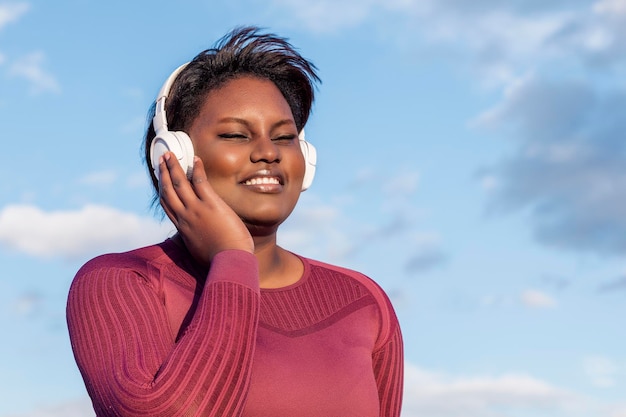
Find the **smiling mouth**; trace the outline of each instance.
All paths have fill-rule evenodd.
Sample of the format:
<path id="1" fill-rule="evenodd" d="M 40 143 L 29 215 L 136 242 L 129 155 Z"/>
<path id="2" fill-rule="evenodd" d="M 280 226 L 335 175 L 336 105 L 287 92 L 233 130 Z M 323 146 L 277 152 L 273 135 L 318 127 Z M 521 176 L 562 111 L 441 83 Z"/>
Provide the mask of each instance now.
<path id="1" fill-rule="evenodd" d="M 262 177 L 258 178 L 253 178 L 249 179 L 242 183 L 245 185 L 280 185 L 280 182 L 278 178 L 274 177 Z"/>

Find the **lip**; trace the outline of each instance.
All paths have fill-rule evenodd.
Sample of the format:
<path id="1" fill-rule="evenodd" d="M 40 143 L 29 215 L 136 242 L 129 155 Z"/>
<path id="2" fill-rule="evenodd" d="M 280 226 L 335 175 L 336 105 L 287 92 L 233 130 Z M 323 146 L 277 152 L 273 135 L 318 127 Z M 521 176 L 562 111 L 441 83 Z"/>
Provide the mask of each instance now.
<path id="1" fill-rule="evenodd" d="M 239 183 L 247 188 L 258 192 L 267 193 L 278 193 L 282 191 L 284 186 L 284 178 L 281 173 L 273 170 L 266 169 L 257 171 L 246 177 Z"/>

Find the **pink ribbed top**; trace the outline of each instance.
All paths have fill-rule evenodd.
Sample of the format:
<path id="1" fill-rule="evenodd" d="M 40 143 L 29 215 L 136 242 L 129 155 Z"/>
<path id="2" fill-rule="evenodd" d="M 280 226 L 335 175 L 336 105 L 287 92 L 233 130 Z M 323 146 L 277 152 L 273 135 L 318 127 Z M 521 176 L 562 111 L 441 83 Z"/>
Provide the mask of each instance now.
<path id="1" fill-rule="evenodd" d="M 259 288 L 256 257 L 243 251 L 224 251 L 216 256 L 208 272 L 195 264 L 184 249 L 169 239 L 161 244 L 121 254 L 104 255 L 89 262 L 76 274 L 68 299 L 67 319 L 75 357 L 98 416 L 341 417 L 399 417 L 402 393 L 403 356 L 400 329 L 391 305 L 382 290 L 368 278 L 358 273 L 302 258 L 306 271 L 297 283 L 288 287 L 269 290 Z"/>

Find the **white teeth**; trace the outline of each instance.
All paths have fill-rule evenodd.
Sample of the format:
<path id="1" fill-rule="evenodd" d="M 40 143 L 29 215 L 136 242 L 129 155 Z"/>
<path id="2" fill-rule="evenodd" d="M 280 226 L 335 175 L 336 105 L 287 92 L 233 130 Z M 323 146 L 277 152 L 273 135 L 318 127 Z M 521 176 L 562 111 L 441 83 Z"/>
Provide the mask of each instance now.
<path id="1" fill-rule="evenodd" d="M 263 177 L 259 178 L 253 178 L 248 180 L 243 184 L 248 185 L 272 184 L 278 185 L 279 183 L 278 179 L 274 177 Z"/>

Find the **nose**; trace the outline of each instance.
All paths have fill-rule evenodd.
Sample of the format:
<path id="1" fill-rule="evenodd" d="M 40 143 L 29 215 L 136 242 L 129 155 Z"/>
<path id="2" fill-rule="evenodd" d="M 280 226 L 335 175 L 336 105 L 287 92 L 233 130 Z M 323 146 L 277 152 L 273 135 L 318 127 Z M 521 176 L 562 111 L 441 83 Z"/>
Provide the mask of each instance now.
<path id="1" fill-rule="evenodd" d="M 268 135 L 263 135 L 256 138 L 253 142 L 253 148 L 250 157 L 252 162 L 264 162 L 271 163 L 280 162 L 281 158 L 280 148 L 274 143 Z"/>

